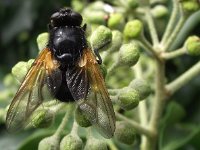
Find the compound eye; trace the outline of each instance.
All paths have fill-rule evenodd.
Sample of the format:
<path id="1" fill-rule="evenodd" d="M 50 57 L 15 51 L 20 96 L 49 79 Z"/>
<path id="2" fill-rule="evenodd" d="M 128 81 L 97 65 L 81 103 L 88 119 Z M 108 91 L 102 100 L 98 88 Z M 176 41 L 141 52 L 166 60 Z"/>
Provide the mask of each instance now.
<path id="1" fill-rule="evenodd" d="M 72 11 L 71 8 L 62 8 L 61 7 L 60 12 L 64 14 L 66 13 L 70 13 Z"/>
<path id="2" fill-rule="evenodd" d="M 55 20 L 59 18 L 60 14 L 61 13 L 57 12 L 55 13 L 51 16 L 51 20 Z"/>
<path id="3" fill-rule="evenodd" d="M 71 13 L 71 17 L 75 24 L 79 26 L 80 24 L 81 26 L 82 21 L 82 17 L 79 13 L 73 12 Z"/>

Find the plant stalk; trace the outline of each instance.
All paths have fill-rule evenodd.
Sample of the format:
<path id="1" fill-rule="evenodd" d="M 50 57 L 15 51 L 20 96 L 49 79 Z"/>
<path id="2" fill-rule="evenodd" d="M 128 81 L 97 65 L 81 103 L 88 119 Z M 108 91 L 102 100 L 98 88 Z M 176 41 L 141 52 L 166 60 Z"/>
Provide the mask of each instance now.
<path id="1" fill-rule="evenodd" d="M 158 36 L 154 22 L 154 21 L 149 10 L 150 9 L 146 9 L 146 17 L 149 28 L 150 33 L 153 44 L 154 45 L 158 45 L 159 41 Z"/>
<path id="2" fill-rule="evenodd" d="M 160 119 L 162 115 L 165 104 L 166 93 L 165 92 L 165 63 L 161 61 L 156 60 L 156 66 L 155 83 L 155 98 L 152 105 L 152 113 L 150 119 L 149 125 L 149 129 L 155 133 L 156 134 L 153 138 L 148 140 L 145 147 L 149 146 L 149 150 L 154 150 L 157 142 L 158 135 L 158 128 Z"/>
<path id="3" fill-rule="evenodd" d="M 73 109 L 73 105 L 72 104 L 68 104 L 68 109 L 66 110 L 68 110 L 63 118 L 61 123 L 58 128 L 54 134 L 54 136 L 60 137 L 61 133 L 62 134 L 65 127 L 68 122 L 68 120 L 72 113 Z"/>
<path id="4" fill-rule="evenodd" d="M 79 127 L 76 121 L 74 120 L 73 126 L 71 132 L 71 134 L 76 135 L 78 134 L 78 129 Z"/>
<path id="5" fill-rule="evenodd" d="M 186 51 L 184 47 L 181 48 L 176 50 L 175 50 L 171 52 L 167 52 L 161 53 L 161 57 L 165 59 L 166 60 L 172 59 L 182 55 L 187 53 L 186 52 Z"/>
<path id="6" fill-rule="evenodd" d="M 166 85 L 166 90 L 168 95 L 172 95 L 174 93 L 186 84 L 195 77 L 199 75 L 200 75 L 200 61 L 198 61 L 195 65 L 188 70 L 179 77 L 170 83 Z"/>
<path id="7" fill-rule="evenodd" d="M 141 126 L 145 127 L 146 125 L 147 127 L 148 121 L 148 116 L 146 104 L 146 100 L 144 100 L 140 102 L 138 107 L 139 109 L 140 122 Z M 144 78 L 142 76 L 142 73 L 143 75 L 141 65 L 139 61 L 136 65 L 136 66 L 133 67 L 136 78 L 142 78 L 140 79 Z M 148 137 L 145 135 L 141 135 L 141 142 L 140 146 L 141 150 L 145 150 L 147 149 L 146 144 L 147 146 Z"/>
<path id="8" fill-rule="evenodd" d="M 160 59 L 157 53 L 149 42 L 149 40 L 148 42 L 144 35 L 142 35 L 138 40 L 143 48 L 148 52 L 150 52 L 153 56 L 155 58 L 158 60 L 160 60 Z"/>
<path id="9" fill-rule="evenodd" d="M 166 30 L 163 36 L 161 43 L 161 45 L 163 45 L 169 37 L 169 36 L 172 32 L 173 31 L 176 20 L 176 18 L 178 14 L 179 11 L 178 6 L 178 0 L 174 0 L 172 1 L 173 3 L 173 8 L 172 13 L 170 17 L 169 22 L 167 26 Z"/>
<path id="10" fill-rule="evenodd" d="M 116 116 L 116 117 L 129 123 L 134 127 L 137 133 L 145 135 L 148 137 L 154 137 L 154 133 L 152 132 L 148 129 L 144 127 L 143 127 L 138 123 L 132 120 L 131 120 L 128 118 L 124 116 L 117 112 L 115 112 Z"/>
<path id="11" fill-rule="evenodd" d="M 176 38 L 179 32 L 184 24 L 186 20 L 186 17 L 183 13 L 183 12 L 182 8 L 180 8 L 181 12 L 180 16 L 180 20 L 178 22 L 175 28 L 171 34 L 168 38 L 164 44 L 163 42 L 164 48 L 165 51 L 168 50 Z"/>

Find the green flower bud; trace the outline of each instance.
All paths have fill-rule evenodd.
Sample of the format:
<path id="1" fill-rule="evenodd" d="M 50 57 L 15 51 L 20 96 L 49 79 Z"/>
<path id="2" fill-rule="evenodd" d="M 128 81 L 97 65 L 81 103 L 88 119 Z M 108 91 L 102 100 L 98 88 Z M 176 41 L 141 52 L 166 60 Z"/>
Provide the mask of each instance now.
<path id="1" fill-rule="evenodd" d="M 48 109 L 41 109 L 43 110 L 39 110 L 34 113 L 31 117 L 32 118 L 31 121 L 33 126 L 36 127 L 43 128 L 51 126 L 54 121 L 55 116 L 54 112 Z"/>
<path id="2" fill-rule="evenodd" d="M 95 10 L 97 11 L 87 9 L 86 10 L 85 9 L 83 13 L 85 17 L 85 19 L 86 21 L 92 24 L 105 24 L 106 22 L 106 18 L 107 14 L 103 11 L 101 11 L 97 10 L 99 11 Z"/>
<path id="3" fill-rule="evenodd" d="M 124 44 L 122 45 L 119 51 L 118 60 L 120 65 L 126 65 L 130 67 L 136 64 L 139 59 L 140 55 L 139 45 L 137 43 L 133 42 L 126 44 Z"/>
<path id="4" fill-rule="evenodd" d="M 17 63 L 12 69 L 12 73 L 15 78 L 21 83 L 23 80 L 25 76 L 28 71 L 29 68 L 27 68 L 27 62 L 25 62 L 21 61 Z"/>
<path id="5" fill-rule="evenodd" d="M 47 137 L 41 140 L 38 146 L 38 150 L 58 150 L 59 148 L 59 138 L 60 137 L 56 136 L 52 135 L 54 136 Z"/>
<path id="6" fill-rule="evenodd" d="M 112 40 L 111 47 L 109 47 L 109 51 L 115 52 L 113 51 L 118 51 L 121 45 L 122 45 L 123 39 L 122 33 L 116 30 L 115 30 L 113 31 L 112 32 Z"/>
<path id="7" fill-rule="evenodd" d="M 82 112 L 78 106 L 75 111 L 75 117 L 77 124 L 81 126 L 82 127 L 87 127 L 91 126 L 91 123 L 90 122 L 85 116 Z"/>
<path id="8" fill-rule="evenodd" d="M 71 3 L 71 5 L 73 9 L 74 10 L 78 12 L 81 12 L 83 10 L 84 6 L 84 2 L 80 0 L 72 0 Z"/>
<path id="9" fill-rule="evenodd" d="M 138 92 L 135 90 L 128 90 L 128 91 L 120 93 L 120 95 L 119 95 L 117 103 L 119 104 L 119 106 L 125 110 L 130 110 L 138 106 L 140 98 Z"/>
<path id="10" fill-rule="evenodd" d="M 101 1 L 97 1 L 95 2 L 94 2 L 90 4 L 89 4 L 87 8 L 90 10 L 99 10 L 103 11 L 104 9 L 105 3 Z"/>
<path id="11" fill-rule="evenodd" d="M 96 139 L 91 137 L 87 140 L 84 150 L 108 150 L 108 146 L 106 142 L 102 140 Z"/>
<path id="12" fill-rule="evenodd" d="M 161 18 L 167 16 L 169 12 L 168 11 L 167 7 L 166 7 L 163 5 L 156 5 L 151 11 L 152 15 L 156 18 Z"/>
<path id="13" fill-rule="evenodd" d="M 124 121 L 118 121 L 117 120 L 116 125 L 115 135 L 114 135 L 117 140 L 125 144 L 130 145 L 134 143 L 136 136 L 135 129 L 129 124 Z"/>
<path id="14" fill-rule="evenodd" d="M 112 33 L 110 29 L 104 26 L 99 26 L 92 34 L 90 39 L 91 45 L 93 49 L 101 49 L 112 41 Z"/>
<path id="15" fill-rule="evenodd" d="M 32 64 L 34 61 L 34 59 L 31 59 L 27 62 L 21 61 L 16 64 L 12 69 L 12 74 L 14 77 L 15 78 L 21 83 L 25 77 L 25 76 L 32 65 Z"/>
<path id="16" fill-rule="evenodd" d="M 120 46 L 121 46 L 123 41 L 123 37 L 121 32 L 117 30 L 113 30 L 112 33 L 112 39 L 111 43 L 106 46 L 101 50 L 103 51 L 107 51 L 114 52 L 119 50 Z"/>
<path id="17" fill-rule="evenodd" d="M 29 59 L 31 60 L 28 60 L 27 64 L 26 68 L 27 66 L 27 69 L 30 69 L 32 65 L 35 60 L 33 59 Z"/>
<path id="18" fill-rule="evenodd" d="M 16 80 L 14 79 L 12 74 L 9 74 L 5 76 L 3 80 L 3 85 L 4 83 L 5 87 L 12 87 L 14 82 L 15 84 L 16 82 Z"/>
<path id="19" fill-rule="evenodd" d="M 124 17 L 121 13 L 113 13 L 112 15 L 111 13 L 108 21 L 108 27 L 111 29 L 116 29 L 121 30 L 124 26 L 125 22 Z"/>
<path id="20" fill-rule="evenodd" d="M 39 34 L 37 38 L 37 42 L 39 50 L 39 51 L 43 50 L 46 46 L 48 42 L 49 34 L 46 32 Z"/>
<path id="21" fill-rule="evenodd" d="M 140 37 L 143 31 L 143 25 L 141 21 L 136 19 L 135 20 L 127 22 L 124 29 L 123 33 L 126 39 L 131 39 Z"/>
<path id="22" fill-rule="evenodd" d="M 199 10 L 200 6 L 200 4 L 198 0 L 182 0 L 182 6 L 184 11 L 189 14 L 194 12 L 198 10 Z"/>
<path id="23" fill-rule="evenodd" d="M 162 4 L 166 4 L 167 0 L 150 0 L 150 3 L 153 7 L 153 5 Z"/>
<path id="24" fill-rule="evenodd" d="M 60 146 L 60 150 L 82 150 L 83 146 L 83 143 L 81 139 L 78 135 L 69 134 L 65 136 L 61 141 Z"/>
<path id="25" fill-rule="evenodd" d="M 196 56 L 200 55 L 200 38 L 197 36 L 191 36 L 186 40 L 185 45 L 186 49 L 189 55 Z"/>
<path id="26" fill-rule="evenodd" d="M 130 9 L 134 9 L 138 7 L 139 5 L 138 0 L 127 0 L 127 4 Z"/>
<path id="27" fill-rule="evenodd" d="M 12 90 L 12 89 L 10 90 L 6 90 L 6 87 L 4 90 L 0 91 L 0 103 L 5 103 L 6 102 L 7 104 L 7 100 L 10 99 L 11 99 L 11 96 L 13 99 L 13 94 L 16 94 L 12 92 L 14 91 L 13 90 L 14 90 L 15 93 L 16 91 L 16 89 L 14 89 Z M 16 81 L 15 79 L 14 83 Z M 13 85 L 12 84 L 12 86 L 13 86 Z"/>
<path id="28" fill-rule="evenodd" d="M 142 100 L 149 96 L 150 95 L 152 90 L 151 89 L 148 83 L 145 81 L 141 79 L 136 79 L 132 81 L 129 85 L 130 87 L 137 91 L 139 95 L 139 99 Z"/>

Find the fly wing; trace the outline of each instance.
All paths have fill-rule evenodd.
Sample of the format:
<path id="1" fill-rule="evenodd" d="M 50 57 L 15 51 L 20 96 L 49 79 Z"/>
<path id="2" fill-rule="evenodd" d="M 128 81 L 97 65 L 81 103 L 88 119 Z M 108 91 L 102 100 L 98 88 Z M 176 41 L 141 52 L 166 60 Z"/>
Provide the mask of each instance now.
<path id="1" fill-rule="evenodd" d="M 8 131 L 14 132 L 24 128 L 29 122 L 30 117 L 35 110 L 41 105 L 44 99 L 44 94 L 42 91 L 45 84 L 48 88 L 50 86 L 48 81 L 54 79 L 52 79 L 53 75 L 58 69 L 59 64 L 53 60 L 53 58 L 51 52 L 48 48 L 46 48 L 42 50 L 42 51 L 34 62 L 32 66 L 25 77 L 13 100 L 12 101 L 8 110 L 6 118 L 6 124 Z M 56 84 L 53 85 L 59 87 L 59 84 L 55 85 Z"/>
<path id="2" fill-rule="evenodd" d="M 67 83 L 73 97 L 77 102 L 79 107 L 85 115 L 90 121 L 98 130 L 105 138 L 110 138 L 113 136 L 115 129 L 115 114 L 113 108 L 112 103 L 107 90 L 105 84 L 103 77 L 96 59 L 91 50 L 87 49 L 85 49 L 83 53 L 83 55 L 78 64 L 77 67 L 72 70 L 68 70 L 67 73 Z"/>

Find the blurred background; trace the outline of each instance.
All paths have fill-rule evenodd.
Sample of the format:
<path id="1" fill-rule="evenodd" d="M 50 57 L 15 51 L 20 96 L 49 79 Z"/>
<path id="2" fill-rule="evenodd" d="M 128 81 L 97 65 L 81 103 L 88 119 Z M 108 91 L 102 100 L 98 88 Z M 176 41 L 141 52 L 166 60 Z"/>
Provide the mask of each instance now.
<path id="1" fill-rule="evenodd" d="M 51 0 L 47 1 L 33 0 L 1 0 L 0 3 L 0 49 L 1 53 L 0 66 L 1 70 L 0 75 L 1 79 L 6 73 L 9 73 L 13 65 L 17 63 L 18 61 L 22 60 L 26 61 L 30 58 L 34 58 L 37 54 L 37 50 L 36 39 L 39 33 L 47 31 L 47 24 L 52 13 L 59 9 L 61 7 L 70 5 L 70 0 L 57 0 L 59 1 Z"/>
<path id="2" fill-rule="evenodd" d="M 0 111 L 1 117 L 3 114 L 2 109 L 8 105 L 12 99 L 13 95 L 17 90 L 15 87 L 16 83 L 13 79 L 10 73 L 12 68 L 17 62 L 22 61 L 27 61 L 32 58 L 35 58 L 38 54 L 38 49 L 36 39 L 39 34 L 43 32 L 47 32 L 47 24 L 52 13 L 56 11 L 60 8 L 66 6 L 70 6 L 70 0 L 50 0 L 46 1 L 36 0 L 0 0 L 0 100 Z M 15 134 L 8 134 L 6 131 L 4 122 L 5 118 L 0 120 L 0 149 L 11 150 L 15 150 L 20 144 L 25 139 L 31 134 L 31 131 L 22 133 Z M 35 149 L 34 145 L 32 140 L 32 149 Z M 22 148 L 27 149 L 27 147 L 22 147 Z"/>
<path id="3" fill-rule="evenodd" d="M 36 39 L 39 34 L 47 31 L 47 24 L 52 13 L 64 6 L 71 6 L 71 0 L 50 0 L 46 1 L 36 0 L 0 0 L 0 116 L 2 115 L 1 108 L 5 108 L 10 101 L 13 94 L 15 90 L 16 93 L 16 87 L 11 88 L 11 84 L 17 82 L 11 78 L 10 75 L 12 67 L 19 61 L 26 61 L 37 56 L 38 50 Z M 183 107 L 186 114 L 182 120 L 186 122 L 192 122 L 198 124 L 200 123 L 200 76 L 193 80 L 186 86 L 180 90 L 172 97 Z M 181 74 L 200 59 L 199 55 L 198 57 L 183 56 L 181 57 L 167 62 L 167 76 L 169 80 L 173 80 L 173 79 Z M 18 138 L 12 136 L 8 136 L 5 132 L 5 126 L 2 120 L 0 120 L 0 150 L 3 146 L 8 150 L 13 150 L 16 145 L 14 144 L 18 144 L 31 133 L 18 134 Z M 184 35 L 185 37 L 194 34 L 200 36 L 200 21 L 196 21 L 193 27 L 189 29 L 187 28 L 190 23 L 194 23 L 192 19 L 188 21 L 183 30 L 188 30 L 188 31 L 181 35 L 181 32 L 179 37 Z M 197 145 L 200 140 L 200 133 L 193 138 L 192 144 Z M 178 47 L 184 43 L 185 38 L 180 39 L 182 40 L 177 40 L 177 42 L 174 46 L 174 48 Z M 91 0 L 86 1 L 88 4 L 94 2 Z M 10 91 L 5 90 L 9 88 Z"/>

